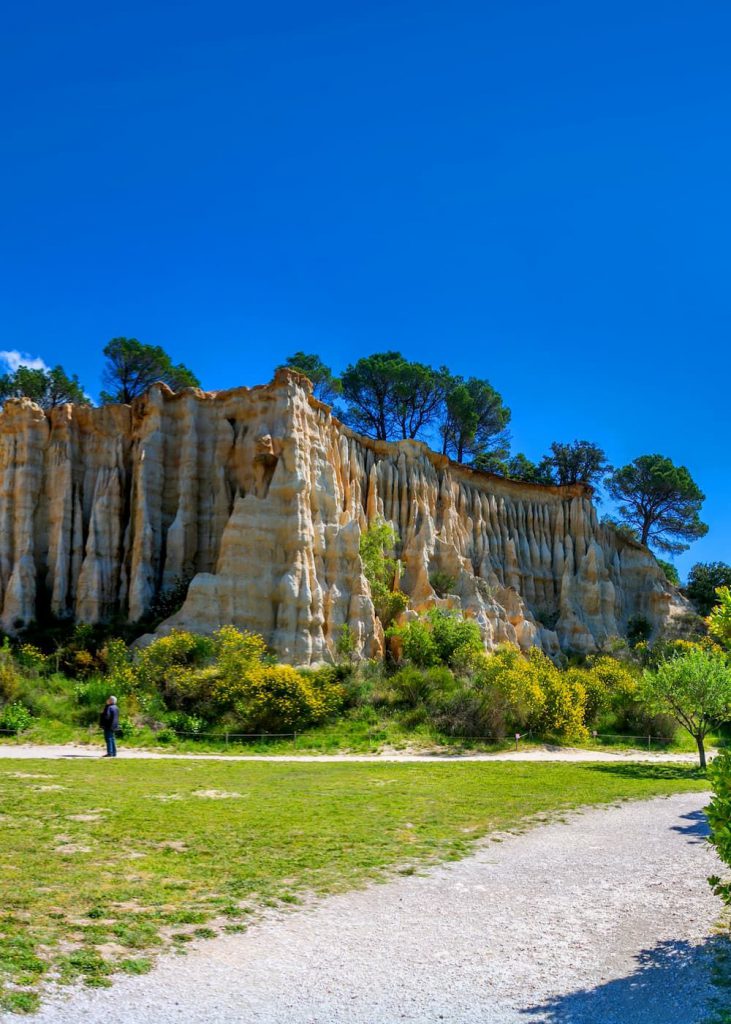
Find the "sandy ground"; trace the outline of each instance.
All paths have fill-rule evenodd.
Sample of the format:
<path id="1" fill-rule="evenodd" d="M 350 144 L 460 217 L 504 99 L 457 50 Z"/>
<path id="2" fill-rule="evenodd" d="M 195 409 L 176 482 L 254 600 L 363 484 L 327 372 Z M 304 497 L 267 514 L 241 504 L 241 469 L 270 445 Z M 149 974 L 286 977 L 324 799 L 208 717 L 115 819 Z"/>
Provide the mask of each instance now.
<path id="1" fill-rule="evenodd" d="M 182 957 L 169 955 L 148 976 L 120 979 L 111 990 L 84 990 L 55 995 L 34 1020 L 38 1024 L 266 1024 L 387 1024 L 446 1021 L 450 1024 L 678 1024 L 701 1024 L 712 993 L 709 977 L 715 940 L 710 934 L 721 907 L 705 880 L 717 867 L 713 850 L 705 841 L 704 794 L 692 793 L 585 811 L 519 835 L 493 837 L 467 858 L 420 875 L 399 878 L 262 921 L 244 934 L 209 940 Z"/>
<path id="2" fill-rule="evenodd" d="M 285 755 L 243 754 L 185 754 L 122 748 L 120 744 L 119 757 L 127 759 L 177 759 L 182 758 L 231 761 L 316 762 L 406 762 L 410 763 L 508 761 L 613 762 L 648 762 L 697 763 L 697 755 L 689 753 L 670 753 L 642 750 L 612 751 L 548 746 L 496 753 L 446 754 L 426 752 L 389 750 L 372 754 L 356 754 L 342 753 L 327 755 L 297 754 Z M 0 758 L 40 759 L 91 758 L 100 757 L 103 753 L 103 745 L 58 745 L 0 744 Z M 716 751 L 708 751 L 709 761 Z"/>

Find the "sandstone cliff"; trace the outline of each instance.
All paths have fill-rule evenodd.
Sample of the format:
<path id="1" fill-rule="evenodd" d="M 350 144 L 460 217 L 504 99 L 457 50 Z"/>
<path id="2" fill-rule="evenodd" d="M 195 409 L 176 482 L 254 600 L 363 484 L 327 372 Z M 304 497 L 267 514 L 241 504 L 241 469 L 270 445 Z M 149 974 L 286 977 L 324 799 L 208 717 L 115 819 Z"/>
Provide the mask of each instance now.
<path id="1" fill-rule="evenodd" d="M 588 489 L 533 486 L 470 471 L 414 442 L 382 443 L 356 436 L 331 416 L 329 408 L 312 398 L 306 378 L 281 370 L 270 385 L 208 394 L 191 388 L 175 395 L 159 384 L 131 406 L 60 407 L 47 414 L 27 400 L 9 400 L 0 416 L 0 626 L 8 632 L 49 614 L 93 623 L 118 614 L 137 622 L 157 597 L 181 580 L 191 580 L 183 608 L 160 627 L 211 630 L 226 622 L 261 633 L 283 659 L 301 665 L 330 659 L 342 623 L 352 626 L 360 656 L 379 657 L 384 641 L 359 558 L 360 531 L 378 514 L 393 522 L 399 531 L 404 569 L 401 585 L 416 610 L 433 604 L 461 608 L 478 621 L 488 647 L 507 640 L 555 652 L 560 647 L 591 651 L 608 636 L 623 633 L 631 616 L 643 615 L 658 629 L 686 609 L 649 553 L 598 522 Z M 439 600 L 428 580 L 438 570 L 455 578 L 454 594 Z"/>

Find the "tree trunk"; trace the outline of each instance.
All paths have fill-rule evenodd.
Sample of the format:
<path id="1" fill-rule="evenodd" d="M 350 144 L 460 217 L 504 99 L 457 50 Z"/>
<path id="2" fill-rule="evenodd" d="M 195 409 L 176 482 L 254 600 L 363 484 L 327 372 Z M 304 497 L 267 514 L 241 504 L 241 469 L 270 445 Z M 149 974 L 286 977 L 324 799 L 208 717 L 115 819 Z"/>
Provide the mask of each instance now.
<path id="1" fill-rule="evenodd" d="M 648 546 L 648 542 L 649 532 L 652 524 L 651 520 L 647 517 L 645 517 L 643 524 L 641 536 L 641 543 L 646 546 Z"/>
<path id="2" fill-rule="evenodd" d="M 696 741 L 698 750 L 700 767 L 704 770 L 706 767 L 706 757 L 704 745 L 704 738 L 701 736 L 695 736 Z"/>

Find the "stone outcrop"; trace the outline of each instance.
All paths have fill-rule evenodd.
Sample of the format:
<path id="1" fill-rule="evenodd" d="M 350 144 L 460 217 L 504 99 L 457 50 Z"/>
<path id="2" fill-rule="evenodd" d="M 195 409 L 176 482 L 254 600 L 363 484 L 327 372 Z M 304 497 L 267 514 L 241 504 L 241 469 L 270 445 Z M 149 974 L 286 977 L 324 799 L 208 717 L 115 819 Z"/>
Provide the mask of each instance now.
<path id="1" fill-rule="evenodd" d="M 159 628 L 164 631 L 179 626 L 207 632 L 226 622 L 261 633 L 283 659 L 300 665 L 330 660 L 342 624 L 351 626 L 361 657 L 380 657 L 384 643 L 359 555 L 360 534 L 368 522 L 381 515 L 398 528 L 403 572 L 400 584 L 415 611 L 434 605 L 460 608 L 478 621 L 488 648 L 506 640 L 556 653 L 560 648 L 592 651 L 610 636 L 624 632 L 631 617 L 642 615 L 657 629 L 686 613 L 686 606 L 648 551 L 598 521 L 588 487 L 543 487 L 506 480 L 456 465 L 418 442 L 383 443 L 357 436 L 334 419 L 329 408 L 311 397 L 309 382 L 294 372 L 279 371 L 271 385 L 212 393 L 191 389 L 175 394 L 158 384 L 132 405 L 93 409 L 66 405 L 45 413 L 27 399 L 8 401 L 0 417 L 0 627 L 9 632 L 49 615 L 96 623 L 118 615 L 136 622 L 146 616 L 162 594 L 190 581 L 182 608 Z M 454 579 L 453 593 L 438 598 L 429 581 L 438 572 Z"/>

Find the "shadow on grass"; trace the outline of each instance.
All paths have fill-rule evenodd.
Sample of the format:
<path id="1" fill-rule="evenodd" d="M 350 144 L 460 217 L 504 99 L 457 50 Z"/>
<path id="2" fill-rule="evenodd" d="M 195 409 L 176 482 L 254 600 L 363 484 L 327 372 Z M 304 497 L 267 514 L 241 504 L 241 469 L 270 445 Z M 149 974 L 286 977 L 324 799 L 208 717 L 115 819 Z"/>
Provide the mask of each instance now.
<path id="1" fill-rule="evenodd" d="M 587 770 L 608 774 L 616 775 L 624 778 L 642 780 L 648 779 L 657 780 L 701 780 L 706 779 L 706 772 L 697 766 L 679 764 L 635 762 L 626 764 L 604 763 L 587 764 Z"/>
<path id="2" fill-rule="evenodd" d="M 629 975 L 597 986 L 554 997 L 521 1011 L 528 1021 L 545 1024 L 667 1024 L 700 1024 L 714 1019 L 713 1014 L 722 1008 L 721 995 L 723 990 L 714 987 L 713 980 L 720 958 L 724 961 L 729 939 L 716 935 L 695 946 L 687 941 L 665 941 L 650 950 L 643 950 L 636 956 L 637 968 Z"/>

